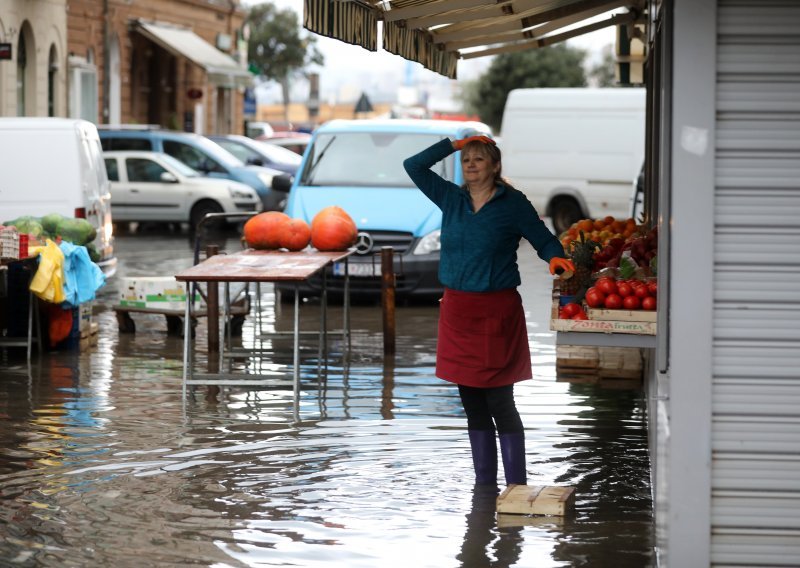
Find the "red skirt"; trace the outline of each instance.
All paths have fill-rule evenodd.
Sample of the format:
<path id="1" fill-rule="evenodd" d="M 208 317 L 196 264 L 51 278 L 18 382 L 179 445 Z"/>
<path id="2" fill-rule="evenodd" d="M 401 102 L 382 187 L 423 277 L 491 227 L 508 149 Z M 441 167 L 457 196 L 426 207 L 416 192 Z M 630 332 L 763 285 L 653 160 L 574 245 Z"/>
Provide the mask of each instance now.
<path id="1" fill-rule="evenodd" d="M 446 289 L 440 304 L 436 370 L 436 377 L 461 385 L 484 388 L 502 386 L 532 378 L 531 360 L 524 312 L 521 298 L 515 288 L 492 292 L 464 292 Z"/>

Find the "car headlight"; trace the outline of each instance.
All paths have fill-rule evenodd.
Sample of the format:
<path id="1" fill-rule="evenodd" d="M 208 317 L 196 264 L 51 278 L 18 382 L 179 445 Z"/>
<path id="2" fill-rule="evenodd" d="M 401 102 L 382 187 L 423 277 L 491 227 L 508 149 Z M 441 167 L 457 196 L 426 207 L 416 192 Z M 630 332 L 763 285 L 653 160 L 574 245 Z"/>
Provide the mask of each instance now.
<path id="1" fill-rule="evenodd" d="M 441 250 L 440 235 L 441 231 L 437 229 L 429 233 L 422 238 L 411 253 L 415 255 L 427 254 Z"/>
<path id="2" fill-rule="evenodd" d="M 273 177 L 272 175 L 267 173 L 262 172 L 257 174 L 260 180 L 268 189 L 271 188 L 272 184 Z"/>
<path id="3" fill-rule="evenodd" d="M 240 199 L 253 200 L 254 196 L 252 191 L 238 188 L 234 187 L 228 186 L 228 190 L 231 198 L 234 199 Z"/>

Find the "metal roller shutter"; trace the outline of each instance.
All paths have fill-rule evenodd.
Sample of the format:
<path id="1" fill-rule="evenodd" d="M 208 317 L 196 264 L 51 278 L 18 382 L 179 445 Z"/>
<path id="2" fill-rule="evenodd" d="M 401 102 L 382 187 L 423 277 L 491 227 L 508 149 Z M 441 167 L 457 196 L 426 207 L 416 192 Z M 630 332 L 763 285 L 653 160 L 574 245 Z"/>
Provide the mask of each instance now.
<path id="1" fill-rule="evenodd" d="M 713 448 L 711 553 L 713 566 L 797 566 L 800 549 L 800 2 L 793 0 L 722 0 L 718 1 L 716 163 L 714 238 L 714 307 L 712 443 Z"/>

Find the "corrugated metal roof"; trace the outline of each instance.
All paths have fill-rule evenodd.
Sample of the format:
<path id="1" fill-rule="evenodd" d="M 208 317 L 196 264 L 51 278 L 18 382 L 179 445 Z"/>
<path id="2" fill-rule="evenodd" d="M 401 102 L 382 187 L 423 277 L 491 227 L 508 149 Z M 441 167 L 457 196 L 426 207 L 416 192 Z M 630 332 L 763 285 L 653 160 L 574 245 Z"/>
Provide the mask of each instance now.
<path id="1" fill-rule="evenodd" d="M 311 31 L 373 50 L 377 50 L 378 22 L 383 22 L 383 46 L 385 50 L 421 64 L 438 73 L 455 79 L 457 60 L 546 46 L 609 26 L 630 23 L 638 18 L 643 5 L 641 0 L 380 0 L 304 0 L 304 26 Z M 598 21 L 586 22 L 608 12 L 610 17 Z M 627 12 L 611 13 L 626 8 Z"/>

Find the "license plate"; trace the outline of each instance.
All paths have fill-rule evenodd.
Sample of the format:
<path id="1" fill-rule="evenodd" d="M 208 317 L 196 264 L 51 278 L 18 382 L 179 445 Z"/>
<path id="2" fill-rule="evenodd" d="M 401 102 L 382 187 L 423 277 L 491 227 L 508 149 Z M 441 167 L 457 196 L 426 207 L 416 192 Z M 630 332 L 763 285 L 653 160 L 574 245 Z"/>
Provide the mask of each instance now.
<path id="1" fill-rule="evenodd" d="M 349 276 L 354 277 L 373 277 L 378 275 L 380 269 L 377 265 L 370 263 L 349 263 Z M 333 266 L 333 274 L 336 276 L 345 276 L 345 263 L 341 262 L 336 262 Z"/>

